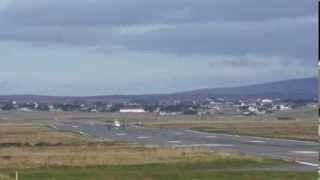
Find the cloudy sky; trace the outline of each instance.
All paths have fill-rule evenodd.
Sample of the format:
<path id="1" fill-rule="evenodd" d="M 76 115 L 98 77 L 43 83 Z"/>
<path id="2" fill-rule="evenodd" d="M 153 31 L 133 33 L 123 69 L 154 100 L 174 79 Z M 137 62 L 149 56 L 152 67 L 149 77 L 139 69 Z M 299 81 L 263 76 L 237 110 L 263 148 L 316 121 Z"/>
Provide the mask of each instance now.
<path id="1" fill-rule="evenodd" d="M 304 77 L 316 76 L 317 54 L 317 2 L 313 0 L 270 0 L 266 1 L 250 0 L 0 0 L 0 94 L 31 94 L 54 95 L 81 95 L 160 93 L 209 87 L 237 86 L 241 85 Z"/>

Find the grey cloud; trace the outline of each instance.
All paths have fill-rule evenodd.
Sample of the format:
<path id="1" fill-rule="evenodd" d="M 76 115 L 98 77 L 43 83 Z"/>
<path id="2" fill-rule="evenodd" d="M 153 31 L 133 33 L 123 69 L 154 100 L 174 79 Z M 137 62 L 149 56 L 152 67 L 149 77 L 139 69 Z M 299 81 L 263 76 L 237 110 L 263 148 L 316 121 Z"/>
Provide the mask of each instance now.
<path id="1" fill-rule="evenodd" d="M 297 57 L 302 58 L 307 58 L 309 62 L 314 59 L 316 52 L 316 39 L 314 36 L 316 33 L 316 22 L 313 22 L 311 17 L 297 19 L 291 19 L 275 20 L 259 22 L 229 22 L 198 24 L 170 25 L 154 25 L 134 27 L 130 26 L 121 28 L 117 27 L 103 26 L 91 26 L 80 28 L 74 27 L 52 26 L 4 26 L 0 31 L 0 39 L 30 42 L 61 43 L 76 45 L 86 45 L 107 47 L 120 47 L 135 51 L 147 51 L 161 53 L 170 53 L 180 55 L 205 54 L 208 55 L 212 54 L 219 55 L 227 54 L 231 55 L 260 54 Z"/>
<path id="2" fill-rule="evenodd" d="M 241 65 L 248 64 L 257 65 L 261 63 L 240 58 L 249 54 L 256 54 L 262 56 L 277 56 L 299 62 L 303 61 L 307 65 L 314 65 L 316 56 L 316 20 L 315 16 L 316 4 L 313 0 L 271 0 L 267 1 L 247 0 L 236 1 L 232 0 L 124 0 L 27 0 L 13 0 L 4 8 L 0 9 L 0 41 L 20 41 L 35 44 L 39 43 L 46 44 L 58 43 L 74 46 L 92 46 L 97 47 L 98 51 L 107 54 L 122 51 L 134 51 L 144 53 L 174 54 L 180 56 L 208 56 L 227 55 L 240 57 L 229 61 L 225 60 L 225 64 Z"/>
<path id="3" fill-rule="evenodd" d="M 232 0 L 138 0 L 66 0 L 13 0 L 0 14 L 1 21 L 9 23 L 48 25 L 56 24 L 69 26 L 76 25 L 80 26 L 95 25 L 122 25 L 145 24 L 168 24 L 191 23 L 200 23 L 216 21 L 258 21 L 279 18 L 298 17 L 312 15 L 316 13 L 316 3 L 312 0 L 271 0 L 267 1 L 247 0 L 236 1 Z"/>
<path id="4" fill-rule="evenodd" d="M 212 60 L 208 62 L 208 66 L 212 68 L 227 68 L 225 67 L 234 68 L 242 68 L 247 69 L 256 68 L 262 70 L 266 68 L 275 67 L 302 67 L 305 63 L 303 59 L 290 58 L 278 56 L 260 56 L 252 54 L 246 54 L 248 55 L 238 56 L 218 56 L 212 59 Z"/>
<path id="5" fill-rule="evenodd" d="M 222 23 L 181 25 L 169 30 L 151 32 L 143 35 L 127 36 L 123 37 L 122 41 L 131 49 L 139 51 L 152 51 L 166 53 L 171 53 L 183 55 L 202 54 L 210 55 L 211 54 L 224 54 L 235 55 L 258 54 L 295 57 L 306 59 L 309 63 L 314 61 L 316 54 L 316 38 L 314 37 L 316 33 L 316 23 L 304 22 L 300 22 L 297 20 L 280 20 L 282 21 L 256 22 Z"/>

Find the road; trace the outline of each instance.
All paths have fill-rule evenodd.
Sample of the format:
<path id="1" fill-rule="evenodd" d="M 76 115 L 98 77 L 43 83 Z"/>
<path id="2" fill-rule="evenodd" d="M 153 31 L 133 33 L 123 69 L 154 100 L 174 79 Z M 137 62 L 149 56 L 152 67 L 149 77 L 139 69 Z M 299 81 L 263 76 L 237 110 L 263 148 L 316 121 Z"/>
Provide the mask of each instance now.
<path id="1" fill-rule="evenodd" d="M 59 129 L 68 131 L 79 132 L 92 135 L 102 139 L 110 139 L 135 143 L 140 143 L 148 145 L 153 145 L 157 146 L 166 145 L 179 148 L 196 147 L 205 147 L 212 150 L 234 152 L 238 152 L 247 154 L 280 159 L 292 160 L 315 169 L 318 163 L 318 156 L 319 148 L 318 143 L 312 142 L 306 142 L 281 139 L 272 139 L 246 136 L 242 136 L 221 134 L 207 133 L 189 130 L 187 129 L 164 129 L 148 128 L 136 126 L 128 126 L 124 128 L 117 129 L 113 128 L 109 129 L 104 125 L 96 122 L 70 121 L 60 121 L 54 123 L 54 126 Z"/>

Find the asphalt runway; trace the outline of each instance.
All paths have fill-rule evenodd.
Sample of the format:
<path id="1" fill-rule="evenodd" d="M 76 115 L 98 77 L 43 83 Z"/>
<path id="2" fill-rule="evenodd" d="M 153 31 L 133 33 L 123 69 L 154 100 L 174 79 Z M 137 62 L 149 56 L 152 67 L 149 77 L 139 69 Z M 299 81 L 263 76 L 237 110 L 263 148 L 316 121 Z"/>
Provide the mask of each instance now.
<path id="1" fill-rule="evenodd" d="M 86 122 L 82 121 L 61 121 L 53 123 L 57 129 L 93 135 L 101 139 L 109 139 L 134 143 L 141 143 L 146 145 L 159 146 L 170 146 L 179 148 L 200 147 L 204 147 L 212 150 L 232 152 L 238 152 L 247 154 L 273 158 L 278 159 L 283 159 L 295 161 L 300 164 L 316 169 L 318 165 L 318 160 L 319 144 L 315 142 L 309 142 L 279 139 L 274 139 L 244 136 L 243 136 L 209 133 L 194 131 L 186 129 L 165 129 L 147 128 L 136 126 L 128 126 L 117 129 L 115 128 L 109 128 L 105 125 L 91 121 Z"/>

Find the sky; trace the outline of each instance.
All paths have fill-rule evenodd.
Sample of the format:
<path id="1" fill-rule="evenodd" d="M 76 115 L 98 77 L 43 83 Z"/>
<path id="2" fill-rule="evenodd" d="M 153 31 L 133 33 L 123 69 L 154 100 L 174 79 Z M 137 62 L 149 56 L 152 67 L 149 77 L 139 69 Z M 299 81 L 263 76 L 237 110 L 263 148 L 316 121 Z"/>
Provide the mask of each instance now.
<path id="1" fill-rule="evenodd" d="M 204 88 L 227 87 L 314 76 L 317 72 L 317 2 L 313 0 L 271 0 L 265 1 L 247 0 L 68 0 L 0 0 L 0 94 L 30 94 L 64 96 L 84 96 L 118 94 L 132 94 L 165 93 L 183 91 Z"/>

